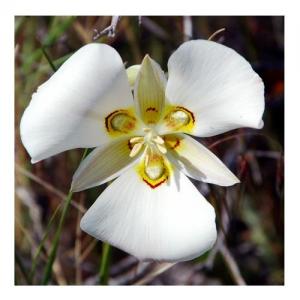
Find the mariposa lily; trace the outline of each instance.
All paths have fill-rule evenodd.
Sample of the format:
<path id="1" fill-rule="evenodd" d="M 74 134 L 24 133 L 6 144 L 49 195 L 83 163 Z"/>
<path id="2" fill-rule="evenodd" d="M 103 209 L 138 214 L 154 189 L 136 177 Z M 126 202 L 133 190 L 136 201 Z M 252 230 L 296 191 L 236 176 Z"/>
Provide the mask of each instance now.
<path id="1" fill-rule="evenodd" d="M 240 127 L 261 128 L 264 108 L 264 84 L 245 59 L 232 49 L 212 41 L 194 40 L 182 44 L 171 56 L 168 62 L 168 78 L 157 63 L 147 54 L 139 66 L 131 67 L 126 71 L 118 53 L 108 45 L 95 43 L 84 46 L 69 58 L 50 79 L 38 88 L 22 118 L 21 125 L 21 138 L 34 163 L 66 150 L 77 148 L 95 148 L 82 162 L 73 177 L 72 191 L 81 191 L 114 180 L 104 191 L 81 219 L 81 228 L 95 238 L 105 241 L 143 260 L 180 261 L 193 259 L 211 248 L 216 239 L 215 211 L 187 177 L 222 186 L 229 186 L 239 182 L 235 175 L 209 150 L 188 135 L 210 137 Z"/>

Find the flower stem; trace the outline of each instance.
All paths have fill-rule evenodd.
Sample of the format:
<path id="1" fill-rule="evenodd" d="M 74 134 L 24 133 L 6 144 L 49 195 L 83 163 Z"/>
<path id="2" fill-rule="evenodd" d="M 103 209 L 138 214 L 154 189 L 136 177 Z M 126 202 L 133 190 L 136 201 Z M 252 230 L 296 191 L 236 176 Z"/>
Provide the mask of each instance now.
<path id="1" fill-rule="evenodd" d="M 99 277 L 99 281 L 101 285 L 106 285 L 108 284 L 109 274 L 109 268 L 111 252 L 111 248 L 109 244 L 105 242 L 102 246 L 102 254 L 100 264 Z"/>
<path id="2" fill-rule="evenodd" d="M 56 256 L 59 243 L 61 235 L 63 225 L 69 208 L 71 203 L 73 192 L 70 190 L 65 200 L 65 201 L 62 213 L 60 218 L 58 227 L 56 231 L 50 252 L 49 259 L 45 268 L 43 276 L 42 283 L 43 285 L 47 285 L 51 277 L 52 273 L 53 266 Z M 84 159 L 87 153 L 88 149 L 85 149 L 85 150 L 81 159 L 81 161 Z"/>

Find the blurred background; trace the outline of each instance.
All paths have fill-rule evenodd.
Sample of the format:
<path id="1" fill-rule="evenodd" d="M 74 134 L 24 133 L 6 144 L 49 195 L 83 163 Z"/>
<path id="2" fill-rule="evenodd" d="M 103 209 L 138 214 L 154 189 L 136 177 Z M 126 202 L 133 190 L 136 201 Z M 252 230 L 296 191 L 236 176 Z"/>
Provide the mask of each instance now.
<path id="1" fill-rule="evenodd" d="M 66 17 L 31 17 L 17 16 L 15 20 L 15 157 L 16 161 L 15 234 L 15 284 L 94 285 L 100 284 L 119 285 L 144 284 L 153 285 L 284 285 L 284 169 L 283 162 L 284 140 L 284 18 L 279 16 L 274 17 L 248 16 L 193 16 L 127 17 L 115 18 L 111 28 L 112 16 Z M 217 211 L 218 241 L 211 251 L 193 261 L 174 264 L 140 263 L 133 257 L 92 238 L 79 229 L 80 218 L 104 189 L 105 185 L 72 195 L 72 200 L 58 239 L 57 234 L 61 214 L 74 172 L 83 154 L 83 149 L 68 151 L 33 165 L 20 140 L 19 127 L 21 117 L 31 98 L 32 93 L 77 49 L 94 40 L 109 44 L 119 52 L 126 66 L 140 63 L 144 55 L 148 53 L 167 71 L 167 59 L 181 43 L 190 39 L 207 39 L 215 32 L 223 27 L 227 29 L 211 39 L 234 49 L 247 59 L 265 83 L 266 108 L 263 118 L 266 126 L 261 130 L 239 129 L 211 138 L 200 139 L 240 178 L 241 183 L 229 189 L 193 181 L 197 188 L 212 204 Z M 57 240 L 57 253 L 53 252 Z"/>

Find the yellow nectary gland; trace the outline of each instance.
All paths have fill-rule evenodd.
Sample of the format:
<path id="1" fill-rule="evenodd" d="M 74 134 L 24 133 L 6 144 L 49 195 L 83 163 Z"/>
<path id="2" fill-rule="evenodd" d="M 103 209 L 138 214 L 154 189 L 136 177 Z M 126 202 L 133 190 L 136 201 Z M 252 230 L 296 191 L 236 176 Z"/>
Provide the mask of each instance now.
<path id="1" fill-rule="evenodd" d="M 140 175 L 142 179 L 147 185 L 153 189 L 156 188 L 162 184 L 167 181 L 170 175 L 170 167 L 166 161 L 163 156 L 157 153 L 153 153 L 155 154 L 150 154 L 146 155 L 142 162 L 138 165 L 138 172 Z"/>
<path id="2" fill-rule="evenodd" d="M 105 126 L 109 134 L 127 134 L 135 130 L 136 126 L 136 119 L 133 115 L 129 110 L 117 110 L 109 114 L 105 119 Z"/>
<path id="3" fill-rule="evenodd" d="M 162 177 L 163 174 L 165 170 L 164 162 L 162 156 L 157 154 L 150 157 L 149 156 L 148 162 L 145 162 L 145 174 L 152 180 L 156 180 Z"/>
<path id="4" fill-rule="evenodd" d="M 181 130 L 185 131 L 189 131 L 192 129 L 195 122 L 195 118 L 193 113 L 187 109 L 181 106 L 178 106 L 170 108 L 164 118 L 167 127 L 174 131 Z"/>

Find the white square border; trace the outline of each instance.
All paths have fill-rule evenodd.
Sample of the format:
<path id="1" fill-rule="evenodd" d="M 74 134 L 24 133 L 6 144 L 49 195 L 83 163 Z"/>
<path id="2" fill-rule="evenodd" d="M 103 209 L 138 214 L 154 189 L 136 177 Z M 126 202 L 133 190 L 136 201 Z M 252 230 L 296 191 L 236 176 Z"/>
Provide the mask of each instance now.
<path id="1" fill-rule="evenodd" d="M 298 235 L 300 206 L 297 189 L 299 174 L 296 166 L 300 167 L 298 150 L 299 143 L 298 122 L 300 112 L 299 85 L 296 79 L 300 78 L 298 65 L 300 52 L 299 33 L 300 24 L 296 4 L 292 5 L 290 1 L 269 1 L 253 0 L 248 2 L 228 0 L 223 2 L 213 0 L 203 3 L 190 0 L 186 0 L 179 4 L 158 0 L 153 0 L 145 2 L 137 1 L 117 1 L 105 2 L 86 0 L 81 1 L 77 0 L 53 0 L 46 2 L 31 0 L 11 1 L 7 3 L 1 2 L 0 51 L 0 93 L 1 105 L 0 112 L 1 136 L 0 174 L 2 194 L 0 201 L 0 295 L 8 295 L 13 298 L 18 297 L 52 299 L 56 296 L 80 299 L 89 296 L 114 298 L 127 296 L 133 299 L 137 298 L 150 299 L 154 297 L 181 298 L 207 297 L 211 299 L 227 297 L 234 299 L 240 298 L 247 299 L 270 297 L 277 300 L 297 294 L 298 276 L 297 263 L 299 266 L 299 246 Z M 281 287 L 264 286 L 260 287 L 228 287 L 218 286 L 180 287 L 55 287 L 14 287 L 14 118 L 14 15 L 110 15 L 112 14 L 125 15 L 254 15 L 285 15 L 285 78 L 286 90 L 285 95 L 286 173 L 285 196 L 285 286 Z"/>

